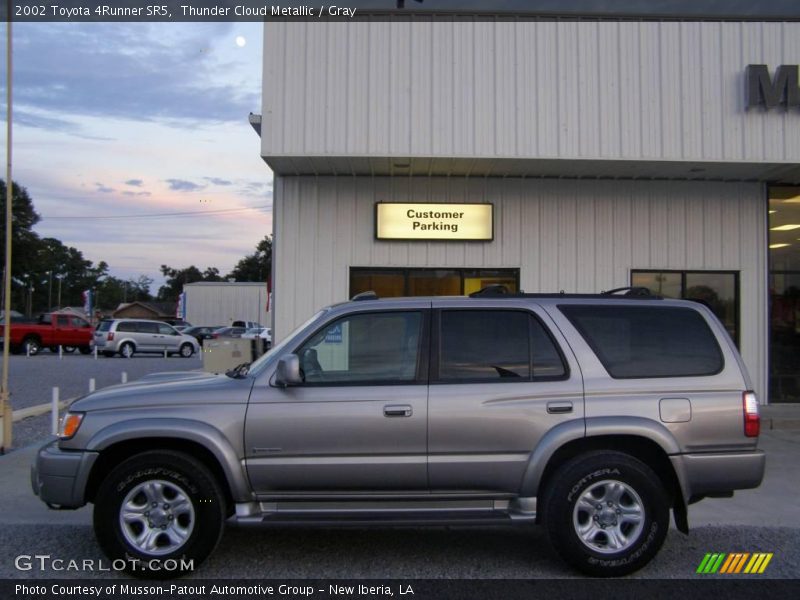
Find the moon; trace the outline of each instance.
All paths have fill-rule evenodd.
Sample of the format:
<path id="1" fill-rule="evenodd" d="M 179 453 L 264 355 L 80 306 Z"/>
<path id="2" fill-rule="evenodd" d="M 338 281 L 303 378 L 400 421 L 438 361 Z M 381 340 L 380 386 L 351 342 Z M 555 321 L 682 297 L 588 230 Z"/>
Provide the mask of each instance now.
<path id="1" fill-rule="evenodd" d="M 241 36 L 238 36 L 235 38 L 235 42 L 238 47 L 243 47 L 245 46 L 247 42 L 245 37 Z"/>

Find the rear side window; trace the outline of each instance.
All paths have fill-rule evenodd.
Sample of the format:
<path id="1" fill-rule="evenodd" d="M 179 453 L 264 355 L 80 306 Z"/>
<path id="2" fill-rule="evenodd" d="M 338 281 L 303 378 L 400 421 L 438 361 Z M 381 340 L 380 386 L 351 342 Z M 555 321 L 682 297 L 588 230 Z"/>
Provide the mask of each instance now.
<path id="1" fill-rule="evenodd" d="M 123 322 L 118 323 L 116 330 L 119 332 L 137 332 L 138 330 L 136 322 Z"/>
<path id="2" fill-rule="evenodd" d="M 438 363 L 438 380 L 450 382 L 464 382 L 529 381 L 533 379 L 559 379 L 567 374 L 561 355 L 539 321 L 526 311 L 499 310 L 446 310 L 441 312 Z"/>
<path id="3" fill-rule="evenodd" d="M 696 311 L 689 308 L 670 307 L 562 305 L 560 309 L 572 323 L 591 347 L 610 375 L 615 378 L 645 378 L 713 375 L 722 370 L 724 363 L 721 351 L 714 335 L 703 317 Z"/>

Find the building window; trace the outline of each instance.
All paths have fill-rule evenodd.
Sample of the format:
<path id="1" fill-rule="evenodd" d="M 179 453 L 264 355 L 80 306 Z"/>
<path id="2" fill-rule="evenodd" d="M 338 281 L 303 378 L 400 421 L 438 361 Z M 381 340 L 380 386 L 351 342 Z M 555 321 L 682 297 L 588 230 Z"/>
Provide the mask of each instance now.
<path id="1" fill-rule="evenodd" d="M 647 288 L 654 294 L 669 298 L 689 299 L 701 302 L 710 308 L 723 324 L 736 345 L 739 346 L 739 273 L 735 271 L 675 271 L 631 270 L 631 286 Z"/>
<path id="2" fill-rule="evenodd" d="M 510 293 L 519 290 L 519 269 L 447 269 L 425 268 L 379 268 L 351 267 L 350 272 L 350 297 L 366 291 L 374 291 L 380 298 L 409 296 L 468 295 L 490 285 L 504 285 Z"/>
<path id="3" fill-rule="evenodd" d="M 769 259 L 770 379 L 770 401 L 785 402 L 800 402 L 800 187 L 775 187 L 769 189 Z"/>

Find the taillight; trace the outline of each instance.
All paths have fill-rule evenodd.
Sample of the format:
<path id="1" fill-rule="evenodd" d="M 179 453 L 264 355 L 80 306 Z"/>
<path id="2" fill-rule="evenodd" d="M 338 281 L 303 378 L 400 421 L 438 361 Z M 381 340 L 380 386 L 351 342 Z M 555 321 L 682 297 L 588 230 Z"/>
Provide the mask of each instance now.
<path id="1" fill-rule="evenodd" d="M 114 337 L 114 332 L 108 332 L 107 337 L 107 341 L 113 341 Z"/>
<path id="2" fill-rule="evenodd" d="M 759 437 L 760 427 L 759 403 L 755 393 L 751 391 L 745 391 L 743 395 L 744 428 L 744 432 L 747 437 Z"/>

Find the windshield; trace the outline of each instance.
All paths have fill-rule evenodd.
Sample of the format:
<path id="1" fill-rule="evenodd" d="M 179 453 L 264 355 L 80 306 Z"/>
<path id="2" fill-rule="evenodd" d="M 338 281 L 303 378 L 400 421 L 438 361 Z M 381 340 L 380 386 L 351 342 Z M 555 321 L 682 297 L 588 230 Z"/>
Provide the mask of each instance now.
<path id="1" fill-rule="evenodd" d="M 290 340 L 300 331 L 304 329 L 324 315 L 330 309 L 326 308 L 319 311 L 289 334 L 278 344 L 272 347 L 267 353 L 263 355 L 257 360 L 250 365 L 249 372 L 251 374 L 257 375 L 259 370 L 273 357 L 285 353 L 285 348 Z"/>

